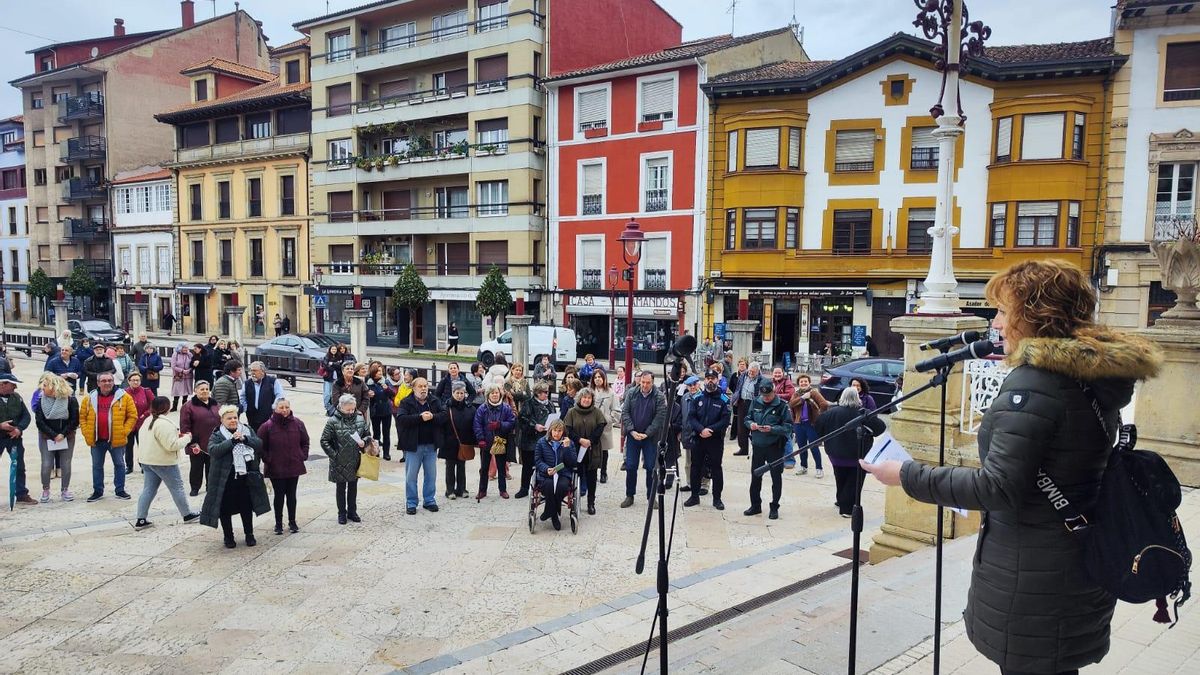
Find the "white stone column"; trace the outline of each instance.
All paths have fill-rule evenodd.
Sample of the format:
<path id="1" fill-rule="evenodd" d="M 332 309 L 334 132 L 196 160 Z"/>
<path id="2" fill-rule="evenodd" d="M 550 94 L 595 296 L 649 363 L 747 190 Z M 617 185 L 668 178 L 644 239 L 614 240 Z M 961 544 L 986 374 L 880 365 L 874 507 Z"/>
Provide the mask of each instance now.
<path id="1" fill-rule="evenodd" d="M 63 332 L 67 330 L 68 322 L 68 302 L 65 300 L 51 300 L 50 304 L 54 311 L 55 338 L 59 337 Z"/>
<path id="2" fill-rule="evenodd" d="M 742 358 L 750 359 L 753 349 L 753 335 L 760 322 L 753 320 L 733 320 L 726 322 L 726 330 L 732 342 L 731 349 L 735 364 L 737 359 Z"/>
<path id="3" fill-rule="evenodd" d="M 223 309 L 227 315 L 228 333 L 229 331 L 228 339 L 235 341 L 244 348 L 243 336 L 244 336 L 243 318 L 247 308 L 244 306 L 228 306 Z"/>
<path id="4" fill-rule="evenodd" d="M 344 317 L 348 320 L 350 337 L 350 349 L 358 361 L 363 362 L 368 360 L 366 355 L 367 349 L 366 341 L 367 329 L 367 320 L 372 310 L 362 309 L 348 309 L 343 312 Z"/>
<path id="5" fill-rule="evenodd" d="M 1142 383 L 1137 389 L 1134 422 L 1138 428 L 1138 444 L 1140 448 L 1160 453 L 1182 484 L 1191 487 L 1200 487 L 1200 426 L 1196 421 L 1195 387 L 1200 378 L 1200 346 L 1195 339 L 1200 333 L 1200 320 L 1160 318 L 1153 327 L 1137 332 L 1155 343 L 1164 350 L 1165 362 L 1159 376 Z"/>
<path id="6" fill-rule="evenodd" d="M 131 342 L 137 341 L 139 336 L 147 332 L 149 303 L 129 303 L 128 307 L 131 314 Z"/>
<path id="7" fill-rule="evenodd" d="M 509 364 L 522 363 L 528 371 L 530 362 L 529 343 L 529 328 L 534 318 L 530 315 L 515 315 L 507 317 L 509 326 L 512 330 L 512 358 Z"/>

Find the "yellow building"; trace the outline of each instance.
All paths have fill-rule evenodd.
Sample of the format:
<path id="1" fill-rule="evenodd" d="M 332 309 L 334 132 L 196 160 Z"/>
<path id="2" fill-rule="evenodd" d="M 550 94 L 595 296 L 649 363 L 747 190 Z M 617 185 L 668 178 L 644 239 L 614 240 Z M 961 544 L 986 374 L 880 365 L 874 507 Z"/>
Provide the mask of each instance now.
<path id="1" fill-rule="evenodd" d="M 247 336 L 272 334 L 275 314 L 289 319 L 293 333 L 311 330 L 310 309 L 302 288 L 309 282 L 309 221 L 310 85 L 308 79 L 308 46 L 306 38 L 271 51 L 278 75 L 213 58 L 181 71 L 191 79 L 192 104 L 156 115 L 159 121 L 176 127 L 175 169 L 178 199 L 176 240 L 181 264 L 178 289 L 182 299 L 180 310 L 183 332 L 229 335 L 227 307 L 244 306 L 243 333 Z"/>
<path id="2" fill-rule="evenodd" d="M 911 311 L 919 302 L 930 261 L 930 229 L 934 218 L 938 148 L 929 107 L 938 100 L 942 76 L 935 66 L 934 44 L 911 36 L 895 35 L 839 61 L 779 63 L 717 77 L 704 87 L 712 101 L 705 336 L 720 332 L 724 322 L 742 314 L 762 322 L 754 346 L 781 362 L 784 353 L 818 353 L 830 342 L 837 353 L 862 354 L 864 337 L 870 333 L 883 355 L 900 355 L 901 337 L 890 332 L 890 320 Z M 1104 82 L 1123 62 L 1108 38 L 1078 43 L 988 48 L 985 56 L 967 64 L 960 102 L 967 118 L 955 160 L 955 267 L 964 310 L 990 318 L 996 313 L 983 298 L 983 286 L 992 274 L 1019 259 L 1061 257 L 1091 271 L 1093 250 L 1101 238 L 1098 210 L 1102 207 L 1108 92 Z"/>

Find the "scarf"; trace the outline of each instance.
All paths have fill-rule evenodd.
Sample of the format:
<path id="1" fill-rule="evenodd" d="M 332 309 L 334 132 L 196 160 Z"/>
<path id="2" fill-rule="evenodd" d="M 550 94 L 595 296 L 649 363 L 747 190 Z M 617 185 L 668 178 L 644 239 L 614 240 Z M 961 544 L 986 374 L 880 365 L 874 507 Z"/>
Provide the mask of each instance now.
<path id="1" fill-rule="evenodd" d="M 66 397 L 60 398 L 48 396 L 43 396 L 40 400 L 40 408 L 45 419 L 63 420 L 68 418 L 70 398 Z"/>
<path id="2" fill-rule="evenodd" d="M 238 478 L 247 474 L 247 463 L 255 459 L 254 450 L 249 446 L 241 442 L 235 441 L 232 453 L 235 474 Z M 234 432 L 230 431 L 222 424 L 218 429 L 225 439 L 232 440 Z M 249 428 L 244 425 L 239 424 L 238 430 L 245 434 L 249 432 Z"/>

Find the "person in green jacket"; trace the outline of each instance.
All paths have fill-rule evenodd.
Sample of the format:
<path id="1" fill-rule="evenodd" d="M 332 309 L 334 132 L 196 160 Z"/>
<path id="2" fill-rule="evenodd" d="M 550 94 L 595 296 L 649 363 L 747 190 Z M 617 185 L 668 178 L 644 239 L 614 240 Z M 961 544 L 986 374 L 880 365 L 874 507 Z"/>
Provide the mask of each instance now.
<path id="1" fill-rule="evenodd" d="M 792 434 L 791 414 L 787 404 L 777 396 L 773 384 L 763 382 L 759 387 L 759 395 L 750 405 L 743 423 L 749 431 L 752 452 L 751 459 L 751 470 L 782 457 L 787 441 Z M 783 464 L 778 464 L 770 470 L 772 489 L 772 500 L 769 505 L 769 519 L 777 519 L 782 490 Z M 749 490 L 751 505 L 743 514 L 749 516 L 762 514 L 761 495 L 762 477 L 752 474 Z"/>

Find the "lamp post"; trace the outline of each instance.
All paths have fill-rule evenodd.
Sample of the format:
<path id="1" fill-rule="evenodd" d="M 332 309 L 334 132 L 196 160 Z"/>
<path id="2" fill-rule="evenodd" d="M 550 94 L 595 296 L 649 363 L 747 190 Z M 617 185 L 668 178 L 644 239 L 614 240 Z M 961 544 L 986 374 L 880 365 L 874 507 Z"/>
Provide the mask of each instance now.
<path id="1" fill-rule="evenodd" d="M 128 289 L 130 274 L 129 269 L 122 269 L 119 276 L 120 277 L 119 288 L 123 292 L 119 294 L 119 302 L 120 318 L 122 326 L 125 330 L 129 330 L 128 312 L 127 305 L 125 301 L 126 297 L 124 291 Z"/>
<path id="2" fill-rule="evenodd" d="M 607 275 L 610 293 L 610 330 L 608 343 L 609 359 L 609 371 L 612 372 L 615 366 L 615 301 L 616 289 L 618 278 L 618 272 L 616 266 L 612 265 L 609 269 Z"/>
<path id="3" fill-rule="evenodd" d="M 321 290 L 321 285 L 323 278 L 323 273 L 321 267 L 314 266 L 312 272 L 312 284 L 315 294 L 319 295 Z M 324 333 L 324 326 L 323 313 L 321 309 L 317 307 L 315 301 L 313 303 L 314 325 L 317 333 Z"/>
<path id="4" fill-rule="evenodd" d="M 623 258 L 627 266 L 625 272 L 628 283 L 627 326 L 625 341 L 625 353 L 626 385 L 628 388 L 633 376 L 633 319 L 635 276 L 636 267 L 640 261 L 642 244 L 644 240 L 644 234 L 636 221 L 631 220 L 618 238 L 622 245 Z"/>
<path id="5" fill-rule="evenodd" d="M 961 67 L 968 56 L 980 56 L 983 51 L 983 42 L 990 36 L 991 30 L 978 21 L 970 23 L 963 0 L 913 0 L 920 10 L 914 23 L 929 40 L 940 40 L 944 57 L 937 65 L 944 75 L 940 98 L 930 111 L 938 126 L 933 133 L 938 140 L 938 183 L 934 225 L 929 231 L 932 239 L 930 268 L 924 281 L 925 291 L 918 313 L 948 315 L 961 314 L 953 265 L 953 238 L 959 231 L 953 224 L 954 172 L 956 147 L 966 119 L 960 101 L 959 84 Z"/>

